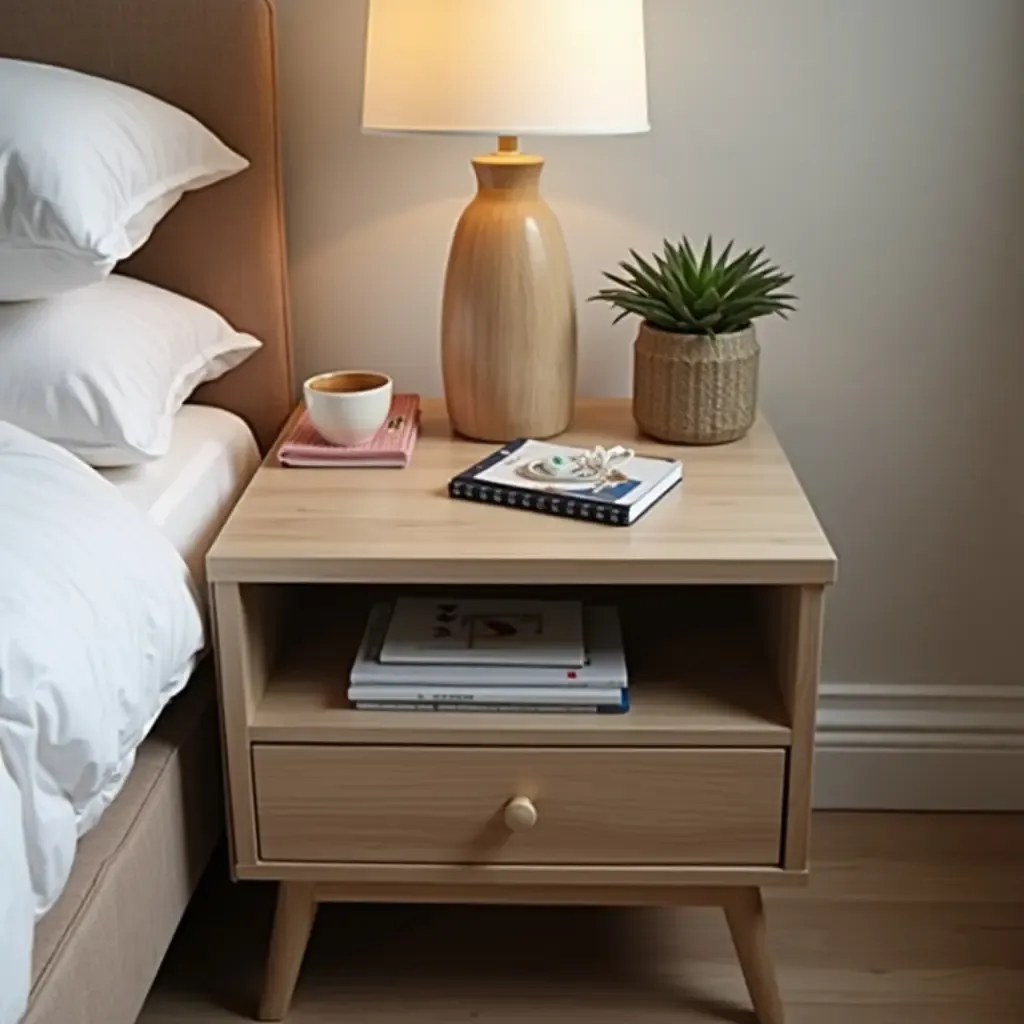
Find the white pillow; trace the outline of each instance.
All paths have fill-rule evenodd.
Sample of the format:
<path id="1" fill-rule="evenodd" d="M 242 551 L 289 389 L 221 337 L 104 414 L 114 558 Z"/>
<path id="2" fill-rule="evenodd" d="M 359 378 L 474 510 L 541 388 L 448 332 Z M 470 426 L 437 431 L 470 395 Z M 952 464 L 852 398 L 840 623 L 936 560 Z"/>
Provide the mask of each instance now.
<path id="1" fill-rule="evenodd" d="M 232 151 L 194 117 L 154 97 L 124 85 L 58 67 L 0 58 L 0 302 L 45 297 L 101 280 L 114 266 L 140 248 L 185 191 L 201 188 L 246 169 L 248 161 Z"/>
<path id="2" fill-rule="evenodd" d="M 171 292 L 124 276 L 114 275 L 98 283 L 42 301 L 0 304 L 0 418 L 65 447 L 93 466 L 122 466 L 152 460 L 168 453 L 174 414 L 197 387 L 237 366 L 261 346 L 256 338 L 236 331 L 213 309 Z"/>
<path id="3" fill-rule="evenodd" d="M 205 644 L 204 625 L 184 562 L 147 516 L 123 498 L 114 486 L 69 453 L 8 424 L 0 422 L 0 812 L 0 923 L 0 1008 L 13 999 L 16 1009 L 27 989 L 25 946 L 32 947 L 32 922 L 56 902 L 68 879 L 78 839 L 93 827 L 124 784 L 138 746 L 170 699 L 184 687 Z"/>

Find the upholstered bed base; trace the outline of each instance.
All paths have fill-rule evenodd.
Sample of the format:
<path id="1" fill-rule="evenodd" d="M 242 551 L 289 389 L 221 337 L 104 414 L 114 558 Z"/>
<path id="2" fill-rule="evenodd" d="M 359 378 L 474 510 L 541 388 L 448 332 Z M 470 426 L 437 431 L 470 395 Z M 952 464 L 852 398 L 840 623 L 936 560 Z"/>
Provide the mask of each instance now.
<path id="1" fill-rule="evenodd" d="M 172 703 L 138 751 L 136 764 L 126 784 L 97 827 L 82 840 L 68 886 L 58 902 L 36 927 L 31 1001 L 23 1024 L 126 1024 L 136 1019 L 181 917 L 223 831 L 223 801 L 212 659 L 207 660 L 182 695 Z"/>

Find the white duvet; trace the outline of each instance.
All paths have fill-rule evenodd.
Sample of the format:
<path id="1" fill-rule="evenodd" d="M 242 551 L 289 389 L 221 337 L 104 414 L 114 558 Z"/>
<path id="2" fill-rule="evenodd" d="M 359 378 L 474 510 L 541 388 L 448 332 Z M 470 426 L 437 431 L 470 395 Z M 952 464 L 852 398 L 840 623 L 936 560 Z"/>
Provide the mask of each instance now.
<path id="1" fill-rule="evenodd" d="M 13 1024 L 22 1017 L 28 994 L 34 923 L 59 897 L 68 879 L 78 839 L 95 824 L 123 784 L 138 746 L 167 702 L 184 686 L 204 645 L 203 623 L 184 561 L 144 514 L 133 507 L 102 477 L 68 452 L 0 421 L 0 1024 Z"/>

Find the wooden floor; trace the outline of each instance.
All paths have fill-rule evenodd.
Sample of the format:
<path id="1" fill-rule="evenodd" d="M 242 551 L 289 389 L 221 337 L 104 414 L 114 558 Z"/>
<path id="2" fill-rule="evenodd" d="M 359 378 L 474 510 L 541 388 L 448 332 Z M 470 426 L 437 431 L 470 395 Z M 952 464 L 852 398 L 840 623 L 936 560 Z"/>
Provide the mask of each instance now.
<path id="1" fill-rule="evenodd" d="M 520 1024 L 525 1021 L 633 1024 L 723 1022 L 754 1024 L 724 922 L 716 911 L 328 906 L 321 909 L 289 1023 L 304 1024 L 351 1021 L 355 1024 Z M 834 815 L 815 817 L 813 882 L 808 889 L 770 896 L 770 928 L 790 1024 L 1024 1024 L 1024 816 Z M 269 886 L 232 886 L 214 869 L 192 905 L 141 1018 L 142 1024 L 218 1024 L 248 1018 L 257 1000 L 272 906 Z"/>

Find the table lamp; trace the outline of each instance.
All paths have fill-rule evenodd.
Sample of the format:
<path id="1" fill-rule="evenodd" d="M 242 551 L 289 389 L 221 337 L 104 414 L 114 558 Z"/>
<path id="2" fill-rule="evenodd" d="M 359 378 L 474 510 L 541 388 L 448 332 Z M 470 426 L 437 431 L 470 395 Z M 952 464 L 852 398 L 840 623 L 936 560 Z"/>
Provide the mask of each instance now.
<path id="1" fill-rule="evenodd" d="M 648 131 L 643 0 L 370 0 L 363 114 L 363 129 L 395 133 L 418 132 L 499 136 L 496 151 L 473 159 L 479 190 L 456 227 L 446 273 L 442 319 L 442 364 L 446 403 L 453 429 L 471 439 L 502 442 L 521 437 L 544 438 L 562 433 L 572 422 L 577 373 L 576 306 L 569 258 L 561 226 L 538 190 L 544 159 L 519 152 L 519 135 L 611 135 Z"/>

